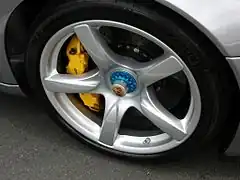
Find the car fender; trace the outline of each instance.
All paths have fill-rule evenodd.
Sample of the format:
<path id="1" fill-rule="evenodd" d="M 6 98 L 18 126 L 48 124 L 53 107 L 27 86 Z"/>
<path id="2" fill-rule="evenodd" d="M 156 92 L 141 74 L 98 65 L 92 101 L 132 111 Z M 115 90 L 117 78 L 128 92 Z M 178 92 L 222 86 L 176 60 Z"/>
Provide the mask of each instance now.
<path id="1" fill-rule="evenodd" d="M 206 0 L 199 0 L 195 1 L 191 0 L 155 0 L 158 2 L 168 7 L 184 17 L 186 19 L 191 22 L 212 41 L 218 48 L 222 52 L 223 56 L 234 57 L 240 56 L 240 15 L 239 11 L 240 7 L 240 0 L 210 0 L 212 1 Z"/>

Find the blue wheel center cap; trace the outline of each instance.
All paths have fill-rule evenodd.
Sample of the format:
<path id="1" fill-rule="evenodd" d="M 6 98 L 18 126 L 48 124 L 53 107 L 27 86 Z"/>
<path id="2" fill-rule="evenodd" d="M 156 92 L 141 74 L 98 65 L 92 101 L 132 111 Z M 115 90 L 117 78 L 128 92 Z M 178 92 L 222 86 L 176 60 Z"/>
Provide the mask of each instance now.
<path id="1" fill-rule="evenodd" d="M 123 70 L 119 70 L 112 73 L 110 78 L 112 86 L 112 89 L 115 94 L 119 96 L 124 96 L 128 93 L 130 93 L 134 92 L 137 88 L 137 82 L 134 76 L 130 73 Z"/>

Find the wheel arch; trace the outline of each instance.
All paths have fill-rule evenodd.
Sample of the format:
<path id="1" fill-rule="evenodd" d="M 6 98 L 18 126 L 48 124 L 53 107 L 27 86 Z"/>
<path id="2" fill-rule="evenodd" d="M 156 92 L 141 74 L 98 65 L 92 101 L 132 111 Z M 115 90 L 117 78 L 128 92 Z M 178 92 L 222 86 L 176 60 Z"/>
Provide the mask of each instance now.
<path id="1" fill-rule="evenodd" d="M 23 92 L 28 95 L 31 95 L 31 90 L 26 79 L 24 64 L 24 54 L 27 48 L 28 43 L 30 35 L 31 35 L 30 30 L 32 24 L 35 20 L 40 12 L 48 5 L 56 5 L 67 0 L 38 0 L 34 1 L 30 0 L 20 0 L 19 4 L 15 7 L 9 15 L 6 25 L 5 30 L 5 48 L 7 57 L 9 61 L 10 66 L 18 84 Z"/>
<path id="2" fill-rule="evenodd" d="M 224 48 L 223 44 L 219 41 L 217 37 L 215 37 L 213 33 L 212 34 L 208 28 L 209 27 L 204 26 L 204 22 L 200 22 L 202 21 L 197 17 L 191 14 L 191 10 L 185 9 L 183 8 L 185 7 L 177 6 L 177 4 L 174 0 L 154 0 L 158 3 L 162 5 L 167 7 L 173 11 L 178 15 L 181 16 L 191 23 L 194 26 L 210 40 L 219 50 L 223 56 L 228 56 L 229 54 L 225 48 Z M 192 6 L 192 10 L 193 9 L 196 7 Z"/>

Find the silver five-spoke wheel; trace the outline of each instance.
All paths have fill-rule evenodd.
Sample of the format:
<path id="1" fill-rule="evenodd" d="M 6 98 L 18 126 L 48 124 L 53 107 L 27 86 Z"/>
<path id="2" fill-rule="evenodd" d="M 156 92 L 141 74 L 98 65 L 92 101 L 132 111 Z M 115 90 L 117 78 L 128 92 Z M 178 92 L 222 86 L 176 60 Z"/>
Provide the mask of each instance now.
<path id="1" fill-rule="evenodd" d="M 47 43 L 42 53 L 40 64 L 40 71 L 42 83 L 47 96 L 59 114 L 63 117 L 66 122 L 84 136 L 93 141 L 109 148 L 127 153 L 144 154 L 163 152 L 178 146 L 191 136 L 198 124 L 201 112 L 201 103 L 199 90 L 196 81 L 187 66 L 175 52 L 157 38 L 138 28 L 118 22 L 101 20 L 92 20 L 72 24 L 58 31 Z M 150 61 L 142 63 L 138 62 L 133 58 L 120 55 L 113 51 L 104 39 L 99 31 L 100 28 L 105 26 L 121 29 L 138 35 L 150 41 L 161 48 L 164 53 Z M 162 104 L 158 99 L 154 91 L 153 84 L 178 73 L 182 72 L 186 77 L 190 91 L 190 101 L 187 112 L 182 118 L 178 118 L 166 108 Z M 94 63 L 97 67 L 82 75 L 77 75 L 63 74 L 58 72 L 57 67 L 59 62 L 58 59 L 60 51 L 67 39 L 73 35 L 77 36 L 81 42 Z M 160 130 L 159 134 L 149 135 L 132 135 L 120 133 L 122 119 L 129 108 L 135 108 Z M 105 105 L 102 121 L 100 125 L 93 120 L 95 116 L 88 115 L 75 106 L 68 95 L 76 93 L 94 93 L 104 95 Z M 132 122 L 132 119 L 127 120 Z"/>

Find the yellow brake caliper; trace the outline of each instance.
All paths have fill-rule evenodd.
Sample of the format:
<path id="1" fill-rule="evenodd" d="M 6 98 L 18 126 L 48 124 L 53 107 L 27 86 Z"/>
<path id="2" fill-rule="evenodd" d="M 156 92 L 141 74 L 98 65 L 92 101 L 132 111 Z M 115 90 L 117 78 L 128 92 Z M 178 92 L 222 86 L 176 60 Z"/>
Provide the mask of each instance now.
<path id="1" fill-rule="evenodd" d="M 67 47 L 68 64 L 66 68 L 67 69 L 67 73 L 75 75 L 80 75 L 88 71 L 88 65 L 89 57 L 85 50 L 84 50 L 83 46 L 80 41 L 76 36 L 73 36 L 73 37 Z M 79 95 L 83 102 L 85 106 L 89 107 L 89 109 L 94 110 L 92 111 L 99 112 L 100 110 L 100 95 L 96 94 L 81 93 Z"/>

